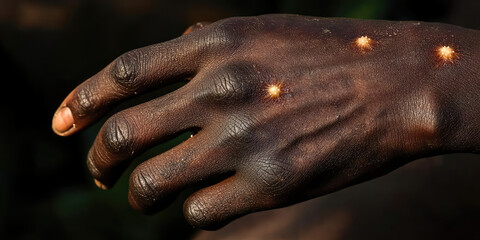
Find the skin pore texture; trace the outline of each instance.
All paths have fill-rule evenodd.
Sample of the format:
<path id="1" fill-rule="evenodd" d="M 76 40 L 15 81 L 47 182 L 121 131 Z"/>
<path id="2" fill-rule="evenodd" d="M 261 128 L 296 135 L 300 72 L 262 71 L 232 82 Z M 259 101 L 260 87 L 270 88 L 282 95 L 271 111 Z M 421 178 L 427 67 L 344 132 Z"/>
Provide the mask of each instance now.
<path id="1" fill-rule="evenodd" d="M 105 122 L 88 154 L 87 164 L 98 186 L 104 189 L 112 187 L 134 157 L 153 147 L 181 133 L 195 128 L 196 134 L 176 147 L 138 165 L 130 176 L 129 201 L 134 209 L 152 214 L 167 206 L 182 190 L 220 176 L 225 176 L 214 184 L 203 188 L 189 196 L 184 204 L 184 215 L 193 226 L 208 229 L 219 228 L 230 221 L 248 213 L 286 206 L 327 194 L 387 173 L 415 159 L 455 152 L 478 152 L 480 148 L 478 116 L 480 80 L 480 31 L 437 23 L 318 18 L 292 15 L 266 15 L 255 17 L 230 18 L 210 24 L 198 24 L 188 29 L 189 33 L 170 41 L 127 52 L 71 92 L 62 103 L 54 117 L 52 125 L 54 131 L 61 136 L 69 136 L 91 125 L 120 102 L 136 95 L 190 78 L 188 83 L 174 92 L 118 112 Z"/>

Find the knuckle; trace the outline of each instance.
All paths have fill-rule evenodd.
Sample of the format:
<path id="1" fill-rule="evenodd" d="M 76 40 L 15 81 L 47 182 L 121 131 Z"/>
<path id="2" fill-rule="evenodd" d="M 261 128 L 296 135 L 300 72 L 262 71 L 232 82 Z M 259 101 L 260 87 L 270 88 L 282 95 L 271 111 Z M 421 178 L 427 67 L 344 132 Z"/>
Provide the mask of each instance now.
<path id="1" fill-rule="evenodd" d="M 294 176 L 291 166 L 285 161 L 276 160 L 276 159 L 265 158 L 257 161 L 256 171 L 259 186 L 265 196 L 275 198 L 279 195 L 287 193 L 292 184 L 292 180 Z"/>
<path id="2" fill-rule="evenodd" d="M 185 217 L 190 224 L 194 226 L 201 227 L 207 225 L 208 219 L 209 219 L 208 214 L 208 213 L 212 214 L 207 210 L 207 206 L 202 198 L 196 198 L 193 200 L 188 200 L 185 202 L 184 209 L 184 213 Z"/>
<path id="3" fill-rule="evenodd" d="M 156 186 L 156 182 L 154 178 L 147 169 L 138 167 L 131 173 L 129 185 L 131 194 L 134 199 L 136 203 L 139 207 L 143 209 L 147 209 L 156 203 L 158 196 L 158 187 Z"/>
<path id="4" fill-rule="evenodd" d="M 129 89 L 133 89 L 138 85 L 137 81 L 141 66 L 141 55 L 138 50 L 133 50 L 125 53 L 115 60 L 113 64 L 110 72 L 112 78 L 114 82 L 123 88 Z"/>
<path id="5" fill-rule="evenodd" d="M 222 49 L 230 52 L 236 49 L 246 42 L 247 39 L 255 29 L 258 29 L 261 25 L 256 17 L 233 17 L 218 21 L 214 23 L 209 26 L 209 31 L 204 34 L 199 35 L 200 37 L 199 42 L 203 47 L 208 48 L 215 48 L 217 51 Z"/>
<path id="6" fill-rule="evenodd" d="M 219 139 L 223 142 L 232 147 L 238 146 L 240 143 L 243 147 L 243 144 L 247 144 L 251 143 L 255 141 L 254 130 L 255 125 L 256 121 L 252 117 L 244 115 L 233 115 L 228 117 L 225 123 L 224 127 L 221 127 L 222 131 L 219 135 Z"/>
<path id="7" fill-rule="evenodd" d="M 133 131 L 131 125 L 126 117 L 121 114 L 117 114 L 108 119 L 103 129 L 102 139 L 105 147 L 110 153 L 117 154 L 130 154 L 133 150 L 134 139 L 133 135 Z"/>
<path id="8" fill-rule="evenodd" d="M 243 36 L 241 29 L 243 25 L 235 18 L 231 18 L 222 20 L 214 24 L 214 26 L 209 34 L 205 35 L 201 42 L 207 44 L 207 46 L 220 47 L 220 48 L 233 49 L 239 46 L 241 43 Z"/>
<path id="9" fill-rule="evenodd" d="M 254 70 L 252 64 L 240 63 L 231 63 L 210 73 L 208 78 L 206 78 L 211 80 L 205 82 L 200 91 L 198 91 L 199 97 L 205 99 L 205 101 L 229 107 L 233 104 L 238 104 L 247 103 L 252 101 L 258 88 L 258 79 L 260 78 Z"/>
<path id="10" fill-rule="evenodd" d="M 71 106 L 76 109 L 75 110 L 77 116 L 80 117 L 84 117 L 86 116 L 97 109 L 98 109 L 98 103 L 99 101 L 98 96 L 92 89 L 89 82 L 87 85 L 76 92 L 76 102 L 75 106 Z"/>

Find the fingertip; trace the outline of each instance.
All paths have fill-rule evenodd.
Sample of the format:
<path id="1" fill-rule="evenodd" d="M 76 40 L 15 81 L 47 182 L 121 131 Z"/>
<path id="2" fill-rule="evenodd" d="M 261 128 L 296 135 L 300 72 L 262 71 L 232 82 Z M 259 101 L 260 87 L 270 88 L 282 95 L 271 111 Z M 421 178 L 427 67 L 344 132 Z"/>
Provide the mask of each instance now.
<path id="1" fill-rule="evenodd" d="M 259 202 L 260 197 L 250 186 L 250 184 L 240 179 L 235 175 L 217 184 L 200 190 L 194 193 L 185 200 L 183 207 L 183 213 L 187 221 L 192 226 L 206 230 L 216 230 L 226 225 L 232 221 L 244 215 L 265 208 Z"/>
<path id="2" fill-rule="evenodd" d="M 209 225 L 206 217 L 205 209 L 199 202 L 197 198 L 191 196 L 184 202 L 183 209 L 184 216 L 188 223 L 192 226 L 198 228 L 203 228 Z"/>
<path id="3" fill-rule="evenodd" d="M 71 111 L 69 107 L 64 106 L 64 107 L 59 108 L 55 114 L 52 120 L 52 128 L 53 130 L 57 135 L 64 136 L 68 135 L 69 131 L 70 133 L 75 127 L 73 116 Z"/>
<path id="4" fill-rule="evenodd" d="M 183 206 L 183 210 L 184 216 L 188 223 L 193 227 L 205 230 L 212 231 L 220 229 L 231 221 L 230 219 L 225 219 L 216 215 L 218 209 L 215 208 L 211 209 L 207 204 L 203 205 L 201 199 L 197 199 L 191 197 L 186 200 Z"/>
<path id="5" fill-rule="evenodd" d="M 100 180 L 95 179 L 94 178 L 94 182 L 97 187 L 103 190 L 107 190 L 109 188 L 104 184 L 99 181 Z"/>
<path id="6" fill-rule="evenodd" d="M 136 200 L 132 193 L 131 189 L 129 189 L 128 194 L 128 200 L 131 207 L 136 211 L 144 213 L 144 208 L 141 207 Z"/>
<path id="7" fill-rule="evenodd" d="M 155 203 L 151 205 L 145 205 L 145 203 L 141 200 L 143 199 L 139 199 L 138 195 L 133 193 L 131 189 L 129 189 L 128 194 L 128 199 L 129 203 L 133 210 L 134 210 L 143 214 L 148 215 L 152 215 L 163 209 L 167 206 L 173 202 L 173 198 L 168 198 L 159 200 Z"/>

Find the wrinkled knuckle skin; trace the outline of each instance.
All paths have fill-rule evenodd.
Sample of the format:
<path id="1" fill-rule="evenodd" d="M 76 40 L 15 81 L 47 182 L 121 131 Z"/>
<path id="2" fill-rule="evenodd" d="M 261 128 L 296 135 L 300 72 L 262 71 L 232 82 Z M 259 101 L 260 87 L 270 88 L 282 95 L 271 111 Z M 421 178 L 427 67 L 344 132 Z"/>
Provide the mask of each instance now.
<path id="1" fill-rule="evenodd" d="M 228 208 L 227 206 L 223 206 L 213 205 L 208 203 L 209 199 L 208 197 L 197 197 L 193 196 L 185 202 L 183 211 L 186 219 L 190 225 L 206 230 L 217 230 L 223 227 L 235 219 L 246 214 L 244 213 L 233 213 L 229 211 L 235 211 L 235 209 Z"/>
<path id="2" fill-rule="evenodd" d="M 215 50 L 215 52 L 232 53 L 245 44 L 249 42 L 256 33 L 260 32 L 264 26 L 262 21 L 257 17 L 232 17 L 234 18 L 229 18 L 218 21 L 207 26 L 208 30 L 199 35 L 198 43 L 204 48 L 211 50 Z"/>
<path id="3" fill-rule="evenodd" d="M 253 144 L 256 138 L 254 129 L 257 121 L 253 118 L 249 116 L 243 115 L 233 115 L 229 116 L 225 122 L 225 126 L 221 128 L 222 130 L 218 137 L 218 139 L 224 142 L 228 146 L 235 149 L 240 146 L 243 153 L 245 144 Z"/>
<path id="4" fill-rule="evenodd" d="M 76 92 L 75 101 L 68 105 L 72 110 L 75 113 L 76 117 L 82 118 L 87 116 L 94 112 L 98 111 L 100 107 L 99 105 L 100 101 L 97 93 L 94 89 L 91 82 L 87 82 L 83 87 Z"/>
<path id="5" fill-rule="evenodd" d="M 184 210 L 184 215 L 187 221 L 193 226 L 202 228 L 208 226 L 210 221 L 208 216 L 207 213 L 206 205 L 205 205 L 203 200 L 201 199 L 196 199 L 194 200 L 190 200 L 186 202 L 185 201 Z"/>
<path id="6" fill-rule="evenodd" d="M 256 171 L 259 187 L 265 196 L 274 199 L 279 195 L 285 194 L 291 188 L 293 181 L 293 174 L 292 167 L 286 161 L 282 161 L 273 159 L 266 158 L 257 161 Z"/>
<path id="7" fill-rule="evenodd" d="M 107 120 L 102 130 L 102 142 L 106 149 L 110 154 L 119 155 L 129 155 L 133 151 L 134 137 L 133 129 L 130 122 L 124 115 L 118 113 L 113 116 Z"/>
<path id="8" fill-rule="evenodd" d="M 112 65 L 110 72 L 112 78 L 114 82 L 121 87 L 126 90 L 130 90 L 138 88 L 138 78 L 142 62 L 141 61 L 141 55 L 138 50 L 134 50 L 129 52 L 125 53 L 116 59 Z"/>
<path id="9" fill-rule="evenodd" d="M 136 209 L 148 213 L 156 205 L 159 198 L 159 193 L 157 183 L 155 179 L 148 170 L 149 169 L 138 167 L 132 173 L 130 177 L 130 197 L 133 201 L 132 206 Z"/>
<path id="10" fill-rule="evenodd" d="M 242 44 L 245 34 L 244 29 L 245 22 L 237 18 L 228 18 L 214 23 L 211 27 L 209 33 L 203 36 L 200 42 L 208 46 L 212 46 L 218 50 L 223 49 L 232 51 L 240 46 Z"/>
<path id="11" fill-rule="evenodd" d="M 232 63 L 218 69 L 208 74 L 207 80 L 197 93 L 197 98 L 201 101 L 214 104 L 218 106 L 229 107 L 233 105 L 237 105 L 250 103 L 255 100 L 261 84 L 260 83 L 262 78 L 252 66 L 254 64 L 238 63 Z"/>

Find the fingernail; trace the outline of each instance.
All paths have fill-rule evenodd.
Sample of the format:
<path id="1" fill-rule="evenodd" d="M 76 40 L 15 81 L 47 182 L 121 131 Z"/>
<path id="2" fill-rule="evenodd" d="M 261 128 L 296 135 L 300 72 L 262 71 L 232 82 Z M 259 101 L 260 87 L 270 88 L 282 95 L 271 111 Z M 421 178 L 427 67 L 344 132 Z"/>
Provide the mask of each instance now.
<path id="1" fill-rule="evenodd" d="M 54 116 L 52 124 L 53 128 L 57 131 L 61 133 L 62 133 L 72 128 L 74 124 L 74 122 L 71 110 L 67 107 L 62 107 L 64 108 L 59 109 Z"/>
<path id="2" fill-rule="evenodd" d="M 94 181 L 97 187 L 102 189 L 103 190 L 107 190 L 108 188 L 108 187 L 96 179 L 94 179 Z"/>

